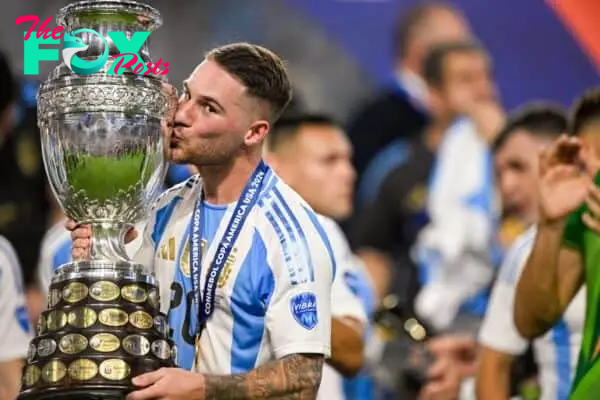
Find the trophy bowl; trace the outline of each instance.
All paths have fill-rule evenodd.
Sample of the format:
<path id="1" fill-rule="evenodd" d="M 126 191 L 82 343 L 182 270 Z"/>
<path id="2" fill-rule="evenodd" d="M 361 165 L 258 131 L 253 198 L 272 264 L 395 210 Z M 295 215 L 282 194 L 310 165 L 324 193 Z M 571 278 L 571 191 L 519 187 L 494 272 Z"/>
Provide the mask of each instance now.
<path id="1" fill-rule="evenodd" d="M 176 364 L 176 348 L 170 340 L 166 315 L 160 311 L 159 287 L 151 269 L 130 260 L 125 249 L 124 235 L 133 225 L 144 218 L 151 204 L 159 194 L 167 167 L 165 139 L 171 126 L 177 103 L 177 91 L 158 75 L 136 75 L 129 67 L 121 74 L 107 74 L 115 60 L 109 56 L 106 63 L 98 72 L 86 75 L 77 74 L 64 62 L 55 68 L 40 88 L 38 95 L 38 123 L 41 133 L 43 159 L 51 188 L 67 217 L 92 227 L 90 260 L 70 262 L 59 267 L 52 279 L 46 309 L 40 317 L 35 338 L 31 341 L 22 380 L 21 400 L 58 398 L 63 399 L 120 399 L 134 389 L 130 378 L 140 374 Z M 78 35 L 86 47 L 77 55 L 83 60 L 93 62 L 108 48 L 108 55 L 118 55 L 119 51 L 106 32 L 123 31 L 129 39 L 135 31 L 153 31 L 162 24 L 160 14 L 154 8 L 131 1 L 102 0 L 74 2 L 60 10 L 56 21 L 70 33 L 87 27 L 98 34 L 83 32 Z M 144 63 L 151 62 L 147 41 L 138 52 Z"/>

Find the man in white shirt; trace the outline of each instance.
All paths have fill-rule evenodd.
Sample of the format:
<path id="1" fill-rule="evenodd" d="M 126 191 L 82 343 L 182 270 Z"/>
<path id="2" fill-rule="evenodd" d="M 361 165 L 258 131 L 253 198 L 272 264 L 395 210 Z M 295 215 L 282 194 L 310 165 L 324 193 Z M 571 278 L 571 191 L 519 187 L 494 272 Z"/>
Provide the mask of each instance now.
<path id="1" fill-rule="evenodd" d="M 496 168 L 505 209 L 507 213 L 517 216 L 526 224 L 536 223 L 538 202 L 536 189 L 538 176 L 538 152 L 567 129 L 566 115 L 560 108 L 539 105 L 524 108 L 511 117 L 495 144 Z M 477 397 L 491 400 L 508 398 L 510 394 L 510 375 L 511 365 L 515 358 L 525 352 L 529 344 L 528 340 L 519 335 L 514 322 L 514 303 L 516 286 L 535 239 L 535 228 L 532 227 L 515 241 L 505 257 L 493 289 L 488 309 L 479 336 L 482 351 L 477 379 Z M 533 342 L 535 359 L 538 367 L 543 400 L 567 400 L 580 345 L 584 314 L 584 290 L 581 290 L 558 323 L 546 334 Z"/>
<path id="2" fill-rule="evenodd" d="M 165 368 L 133 378 L 132 383 L 140 388 L 128 396 L 129 400 L 190 398 L 201 399 L 229 398 L 244 399 L 265 398 L 314 397 L 319 386 L 324 358 L 330 356 L 331 314 L 330 293 L 335 270 L 335 262 L 329 241 L 316 215 L 301 197 L 282 182 L 262 159 L 263 140 L 291 99 L 291 87 L 282 60 L 267 49 L 246 43 L 236 43 L 211 50 L 185 82 L 175 118 L 173 132 L 167 137 L 171 162 L 196 165 L 199 174 L 163 193 L 151 211 L 135 261 L 153 268 L 161 285 L 161 310 L 167 311 L 172 338 L 178 347 L 178 368 Z M 89 258 L 91 228 L 71 222 L 68 227 L 73 230 L 73 259 Z"/>
<path id="3" fill-rule="evenodd" d="M 31 335 L 31 329 L 24 296 L 24 287 L 20 265 L 13 247 L 4 237 L 0 236 L 0 361 L 0 400 L 13 400 L 19 393 L 22 363 L 27 354 L 28 346 Z"/>
<path id="4" fill-rule="evenodd" d="M 356 375 L 363 366 L 364 338 L 369 325 L 368 317 L 373 311 L 373 292 L 363 267 L 358 259 L 351 251 L 344 234 L 333 219 L 343 219 L 349 215 L 352 209 L 352 194 L 355 176 L 350 157 L 352 148 L 343 131 L 327 115 L 305 114 L 281 118 L 269 136 L 266 158 L 283 180 L 301 195 L 319 215 L 322 225 L 330 240 L 337 266 L 331 294 L 332 308 L 332 354 L 324 368 L 318 399 L 351 399 L 355 397 L 344 387 L 344 379 Z"/>

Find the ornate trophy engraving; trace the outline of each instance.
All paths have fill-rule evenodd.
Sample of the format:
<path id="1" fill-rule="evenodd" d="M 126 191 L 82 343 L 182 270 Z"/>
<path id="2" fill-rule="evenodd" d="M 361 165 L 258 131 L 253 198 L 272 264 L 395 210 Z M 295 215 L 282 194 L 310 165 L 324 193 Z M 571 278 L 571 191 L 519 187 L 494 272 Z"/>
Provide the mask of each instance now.
<path id="1" fill-rule="evenodd" d="M 79 75 L 63 62 L 50 75 L 38 93 L 38 123 L 41 130 L 44 162 L 53 192 L 69 218 L 92 226 L 91 260 L 71 262 L 60 267 L 55 274 L 49 289 L 48 304 L 37 326 L 37 335 L 30 344 L 27 363 L 24 369 L 20 399 L 122 399 L 132 388 L 131 377 L 166 366 L 173 366 L 176 350 L 167 337 L 168 329 L 166 316 L 159 311 L 160 303 L 158 285 L 152 272 L 128 259 L 123 240 L 125 232 L 144 217 L 149 205 L 157 196 L 166 171 L 164 131 L 172 121 L 177 101 L 176 90 L 156 75 L 136 75 L 129 69 L 121 75 L 106 74 L 115 59 L 110 56 L 101 71 L 87 75 Z M 120 53 L 106 32 L 123 31 L 128 37 L 136 31 L 153 31 L 161 25 L 161 15 L 151 7 L 131 1 L 102 0 L 77 2 L 60 10 L 56 21 L 70 33 L 83 28 L 91 29 L 100 34 L 80 33 L 81 47 L 88 46 L 77 55 L 82 59 L 93 61 L 104 53 L 107 42 L 109 56 Z M 144 63 L 151 62 L 146 42 L 138 52 Z"/>

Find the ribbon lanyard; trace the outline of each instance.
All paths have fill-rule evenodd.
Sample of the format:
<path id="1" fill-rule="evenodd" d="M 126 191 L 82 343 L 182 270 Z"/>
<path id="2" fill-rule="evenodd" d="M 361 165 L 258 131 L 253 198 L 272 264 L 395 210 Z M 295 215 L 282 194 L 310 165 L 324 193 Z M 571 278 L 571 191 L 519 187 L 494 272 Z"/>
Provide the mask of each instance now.
<path id="1" fill-rule="evenodd" d="M 195 303 L 198 309 L 198 335 L 204 324 L 214 311 L 215 295 L 218 279 L 248 216 L 258 199 L 264 179 L 270 168 L 261 160 L 242 192 L 220 241 L 214 258 L 208 270 L 202 296 L 200 292 L 200 279 L 202 264 L 201 244 L 202 234 L 202 223 L 201 218 L 203 197 L 202 193 L 196 204 L 191 221 L 190 244 L 191 267 L 192 283 Z"/>

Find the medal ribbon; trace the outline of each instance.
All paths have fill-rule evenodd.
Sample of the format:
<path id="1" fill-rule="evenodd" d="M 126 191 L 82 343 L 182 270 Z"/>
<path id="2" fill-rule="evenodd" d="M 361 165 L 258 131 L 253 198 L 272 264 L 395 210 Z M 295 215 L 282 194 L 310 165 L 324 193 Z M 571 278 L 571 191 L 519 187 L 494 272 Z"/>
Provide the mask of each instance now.
<path id="1" fill-rule="evenodd" d="M 200 280 L 202 264 L 202 253 L 201 249 L 202 229 L 201 217 L 203 198 L 202 193 L 196 204 L 192 217 L 190 239 L 191 272 L 194 300 L 198 310 L 198 334 L 214 310 L 216 288 L 219 277 L 250 212 L 257 202 L 264 180 L 270 168 L 261 160 L 242 192 L 220 241 L 214 258 L 208 270 L 202 295 L 200 288 Z"/>

